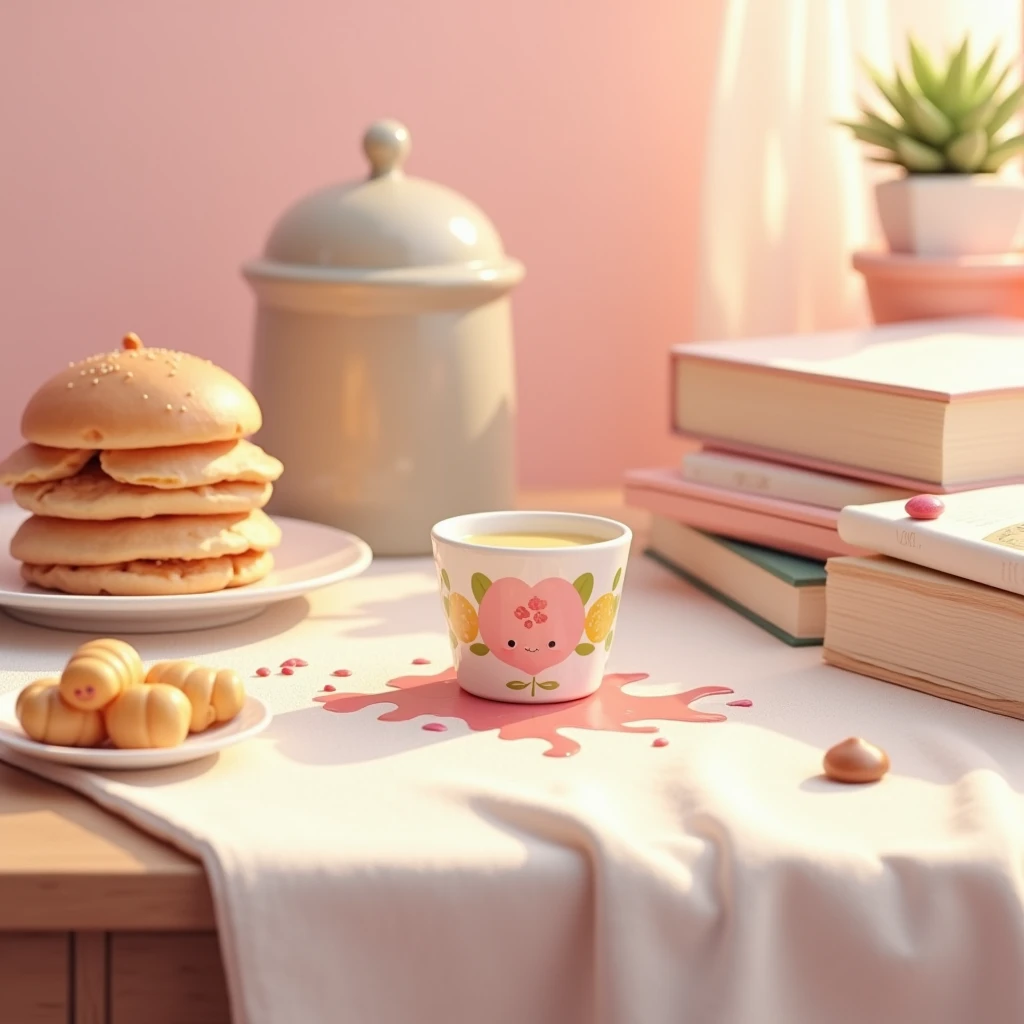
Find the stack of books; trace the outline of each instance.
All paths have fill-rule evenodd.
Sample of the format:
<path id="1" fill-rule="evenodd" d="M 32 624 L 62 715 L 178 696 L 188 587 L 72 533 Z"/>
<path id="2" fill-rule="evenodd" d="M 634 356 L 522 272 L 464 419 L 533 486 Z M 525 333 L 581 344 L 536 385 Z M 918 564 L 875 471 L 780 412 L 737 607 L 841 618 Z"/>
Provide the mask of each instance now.
<path id="1" fill-rule="evenodd" d="M 839 516 L 839 533 L 851 543 L 881 554 L 868 557 L 841 557 L 827 561 L 827 605 L 823 654 L 826 662 L 845 669 L 1016 718 L 1024 716 L 1024 485 L 1012 485 L 946 495 L 941 517 L 930 521 L 911 520 L 900 502 L 848 507 Z"/>
<path id="2" fill-rule="evenodd" d="M 790 643 L 822 643 L 826 630 L 826 559 L 870 555 L 872 550 L 838 528 L 841 509 L 890 502 L 901 509 L 908 497 L 922 493 L 947 495 L 1024 479 L 1024 322 L 984 318 L 896 324 L 866 330 L 683 345 L 671 351 L 672 431 L 699 444 L 677 467 L 633 470 L 626 475 L 626 502 L 653 513 L 651 553 Z"/>

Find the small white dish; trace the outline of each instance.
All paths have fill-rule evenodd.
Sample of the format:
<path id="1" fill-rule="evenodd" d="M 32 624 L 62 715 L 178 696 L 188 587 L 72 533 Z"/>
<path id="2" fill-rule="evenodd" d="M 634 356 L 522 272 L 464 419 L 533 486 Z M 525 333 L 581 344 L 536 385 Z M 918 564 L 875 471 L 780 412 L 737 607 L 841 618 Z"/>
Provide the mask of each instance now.
<path id="1" fill-rule="evenodd" d="M 20 754 L 42 761 L 101 770 L 133 770 L 159 768 L 191 762 L 213 754 L 251 738 L 264 731 L 273 717 L 266 703 L 249 694 L 240 713 L 231 721 L 190 736 L 178 747 L 159 749 L 118 749 L 109 747 L 87 748 L 56 746 L 37 742 L 26 736 L 16 718 L 15 707 L 19 690 L 0 695 L 0 744 Z"/>
<path id="2" fill-rule="evenodd" d="M 43 590 L 25 582 L 20 575 L 20 564 L 9 556 L 10 539 L 28 513 L 13 504 L 0 505 L 0 606 L 11 618 L 49 628 L 84 632 L 133 633 L 185 632 L 234 624 L 256 616 L 269 606 L 362 574 L 373 560 L 370 548 L 361 538 L 331 527 L 285 517 L 273 517 L 282 530 L 282 544 L 274 551 L 275 569 L 266 579 L 251 585 L 207 594 L 127 597 L 70 595 Z"/>

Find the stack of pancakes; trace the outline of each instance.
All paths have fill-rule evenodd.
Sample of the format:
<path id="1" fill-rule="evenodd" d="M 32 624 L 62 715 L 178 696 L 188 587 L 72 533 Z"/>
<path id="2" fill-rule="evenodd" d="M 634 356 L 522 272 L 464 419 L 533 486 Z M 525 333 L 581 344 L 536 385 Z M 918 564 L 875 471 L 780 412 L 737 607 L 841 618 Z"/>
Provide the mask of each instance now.
<path id="1" fill-rule="evenodd" d="M 283 467 L 280 462 L 246 439 L 263 425 L 259 405 L 240 381 L 209 361 L 182 352 L 145 348 L 135 335 L 127 335 L 120 351 L 96 355 L 71 365 L 45 383 L 27 403 L 20 431 L 28 443 L 0 464 L 0 484 L 12 486 L 14 500 L 31 514 L 11 540 L 10 555 L 22 563 L 23 579 L 43 588 L 84 595 L 160 595 L 210 592 L 253 583 L 270 573 L 281 530 L 262 510 Z"/>

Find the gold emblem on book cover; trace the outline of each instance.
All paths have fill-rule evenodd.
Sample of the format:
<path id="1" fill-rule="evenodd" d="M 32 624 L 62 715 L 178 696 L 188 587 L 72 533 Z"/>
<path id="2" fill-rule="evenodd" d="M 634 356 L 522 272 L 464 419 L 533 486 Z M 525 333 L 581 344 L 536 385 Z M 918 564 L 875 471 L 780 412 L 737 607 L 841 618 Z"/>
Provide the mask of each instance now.
<path id="1" fill-rule="evenodd" d="M 1000 529 L 984 537 L 984 541 L 1019 550 L 1024 550 L 1024 523 L 1017 523 Z"/>

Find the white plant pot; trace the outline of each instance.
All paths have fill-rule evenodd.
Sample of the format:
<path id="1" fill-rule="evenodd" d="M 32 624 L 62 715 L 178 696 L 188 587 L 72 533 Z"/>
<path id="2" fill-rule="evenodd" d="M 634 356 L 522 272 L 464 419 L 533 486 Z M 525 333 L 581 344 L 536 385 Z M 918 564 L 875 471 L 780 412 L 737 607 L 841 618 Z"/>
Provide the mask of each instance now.
<path id="1" fill-rule="evenodd" d="M 996 175 L 912 174 L 876 185 L 876 200 L 881 225 L 891 251 L 931 257 L 950 257 L 1007 253 L 1019 249 L 1024 218 L 1024 179 Z"/>

